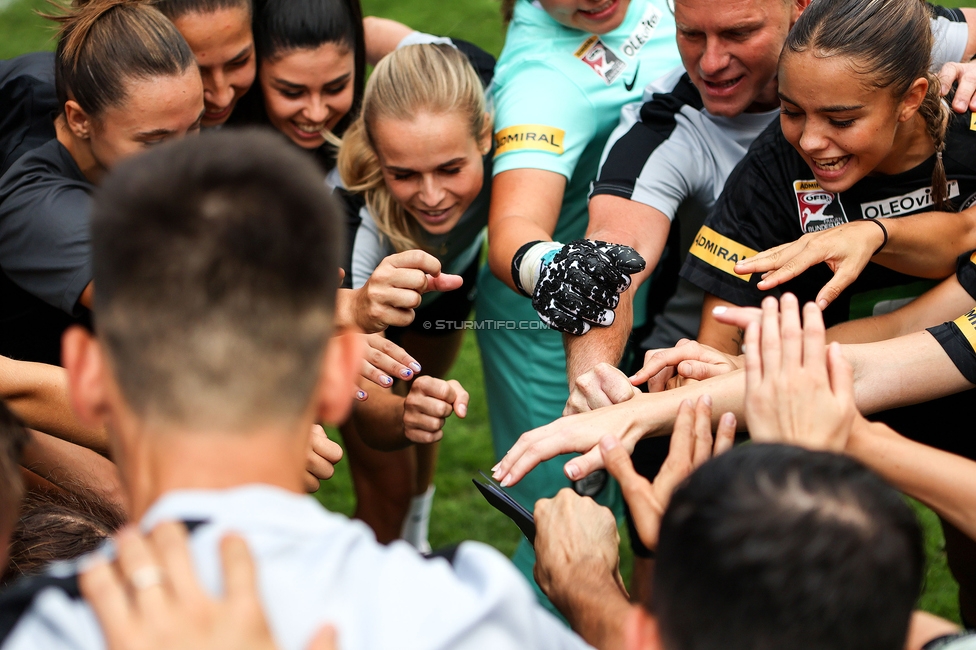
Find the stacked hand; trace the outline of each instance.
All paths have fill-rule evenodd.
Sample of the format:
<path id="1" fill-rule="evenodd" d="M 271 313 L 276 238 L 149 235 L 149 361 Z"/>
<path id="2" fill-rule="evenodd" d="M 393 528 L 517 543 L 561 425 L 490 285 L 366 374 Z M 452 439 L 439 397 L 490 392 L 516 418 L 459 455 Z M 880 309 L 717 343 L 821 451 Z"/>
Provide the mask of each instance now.
<path id="1" fill-rule="evenodd" d="M 339 445 L 329 439 L 323 427 L 319 423 L 312 426 L 309 440 L 304 481 L 306 492 L 316 492 L 320 486 L 320 481 L 330 479 L 334 474 L 335 470 L 334 465 L 343 458 L 343 450 Z"/>
<path id="2" fill-rule="evenodd" d="M 469 395 L 457 380 L 444 380 L 425 375 L 415 379 L 405 400 L 403 417 L 404 431 L 406 438 L 415 443 L 430 443 L 438 441 L 443 437 L 443 427 L 447 418 L 454 412 L 462 419 L 466 417 Z"/>
<path id="3" fill-rule="evenodd" d="M 407 381 L 422 370 L 420 364 L 402 348 L 387 339 L 381 334 L 363 335 L 366 345 L 360 375 L 375 384 L 385 388 L 391 387 L 396 376 Z M 359 389 L 356 395 L 357 399 L 364 401 L 368 396 L 366 391 Z"/>
<path id="4" fill-rule="evenodd" d="M 553 328 L 569 334 L 582 335 L 588 332 L 592 325 L 607 326 L 612 324 L 620 293 L 627 290 L 631 283 L 631 275 L 643 271 L 647 263 L 632 247 L 604 242 L 579 239 L 564 245 L 553 253 L 552 258 L 543 258 L 543 264 L 532 294 L 532 304 L 543 322 Z"/>

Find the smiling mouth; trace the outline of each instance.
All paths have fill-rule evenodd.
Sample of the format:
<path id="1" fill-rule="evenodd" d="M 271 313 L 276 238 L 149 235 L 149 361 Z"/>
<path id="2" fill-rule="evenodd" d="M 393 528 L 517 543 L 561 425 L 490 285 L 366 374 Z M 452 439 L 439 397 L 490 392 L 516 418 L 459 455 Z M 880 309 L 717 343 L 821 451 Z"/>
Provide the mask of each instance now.
<path id="1" fill-rule="evenodd" d="M 703 80 L 704 83 L 709 89 L 720 90 L 729 88 L 737 84 L 743 77 L 741 75 L 733 79 L 722 81 L 713 81 Z"/>
<path id="2" fill-rule="evenodd" d="M 293 125 L 300 131 L 309 135 L 320 135 L 325 128 L 326 124 L 325 122 L 318 124 L 307 124 L 292 122 Z"/>
<path id="3" fill-rule="evenodd" d="M 843 168 L 850 159 L 852 155 L 844 155 L 846 156 L 824 159 L 811 159 L 817 169 L 828 172 L 837 171 Z"/>
<path id="4" fill-rule="evenodd" d="M 595 17 L 606 12 L 614 6 L 619 0 L 608 0 L 594 9 L 584 10 L 580 8 L 579 12 L 589 17 Z"/>

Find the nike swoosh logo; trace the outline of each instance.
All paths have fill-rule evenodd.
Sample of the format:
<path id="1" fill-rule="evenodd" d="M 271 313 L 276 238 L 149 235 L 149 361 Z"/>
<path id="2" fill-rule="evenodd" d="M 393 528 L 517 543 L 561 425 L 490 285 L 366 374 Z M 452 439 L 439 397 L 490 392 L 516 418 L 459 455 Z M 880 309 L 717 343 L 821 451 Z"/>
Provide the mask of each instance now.
<path id="1" fill-rule="evenodd" d="M 639 71 L 640 63 L 639 61 L 634 75 L 630 83 L 624 83 L 625 89 L 628 92 L 632 91 L 638 77 Z"/>

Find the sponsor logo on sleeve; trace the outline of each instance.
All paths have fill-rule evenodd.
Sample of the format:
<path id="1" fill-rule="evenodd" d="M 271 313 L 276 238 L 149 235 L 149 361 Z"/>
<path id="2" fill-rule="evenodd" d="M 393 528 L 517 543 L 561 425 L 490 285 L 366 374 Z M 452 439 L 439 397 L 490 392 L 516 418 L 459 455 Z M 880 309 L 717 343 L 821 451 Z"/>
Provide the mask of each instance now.
<path id="1" fill-rule="evenodd" d="M 862 203 L 860 207 L 864 218 L 884 218 L 903 215 L 932 207 L 932 187 L 930 186 L 909 193 L 871 202 Z M 958 197 L 960 193 L 959 183 L 954 180 L 948 182 L 947 187 L 948 199 Z"/>
<path id="2" fill-rule="evenodd" d="M 970 126 L 970 130 L 976 131 L 976 113 L 973 113 L 971 116 Z"/>
<path id="3" fill-rule="evenodd" d="M 651 38 L 663 14 L 656 6 L 650 5 L 643 16 L 641 21 L 624 43 L 620 49 L 623 54 L 630 58 L 635 58 L 642 48 Z"/>
<path id="4" fill-rule="evenodd" d="M 849 222 L 846 214 L 837 194 L 823 190 L 816 180 L 796 180 L 793 184 L 798 207 L 801 230 L 805 233 L 815 232 L 825 230 Z"/>
<path id="5" fill-rule="evenodd" d="M 954 322 L 966 338 L 972 348 L 976 351 L 976 308 L 966 314 L 957 318 Z"/>
<path id="6" fill-rule="evenodd" d="M 750 281 L 752 274 L 740 275 L 734 272 L 735 264 L 749 257 L 756 255 L 756 251 L 720 234 L 707 226 L 703 226 L 696 236 L 689 252 L 708 264 L 746 282 Z"/>
<path id="7" fill-rule="evenodd" d="M 599 37 L 594 35 L 588 38 L 575 52 L 575 56 L 588 66 L 609 85 L 617 79 L 627 67 L 627 63 L 615 54 Z"/>
<path id="8" fill-rule="evenodd" d="M 564 141 L 565 131 L 551 126 L 532 124 L 511 126 L 496 133 L 495 138 L 496 146 L 495 157 L 511 151 L 522 150 L 537 150 L 559 155 L 564 153 Z"/>

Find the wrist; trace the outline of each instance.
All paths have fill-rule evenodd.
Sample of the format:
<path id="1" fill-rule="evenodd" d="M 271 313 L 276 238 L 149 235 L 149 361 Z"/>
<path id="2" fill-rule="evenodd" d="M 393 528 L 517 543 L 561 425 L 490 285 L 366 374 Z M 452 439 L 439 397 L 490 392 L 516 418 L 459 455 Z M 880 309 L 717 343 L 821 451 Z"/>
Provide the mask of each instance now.
<path id="1" fill-rule="evenodd" d="M 528 297 L 532 296 L 544 265 L 548 263 L 559 249 L 563 247 L 560 242 L 546 241 L 534 241 L 523 245 L 517 252 L 512 261 L 512 276 L 515 287 L 524 295 Z"/>
<path id="2" fill-rule="evenodd" d="M 873 252 L 871 258 L 881 253 L 887 245 L 889 241 L 889 232 L 887 228 L 880 218 L 866 219 L 862 221 L 870 222 L 875 225 L 871 227 L 874 233 L 871 237 L 871 249 Z"/>

